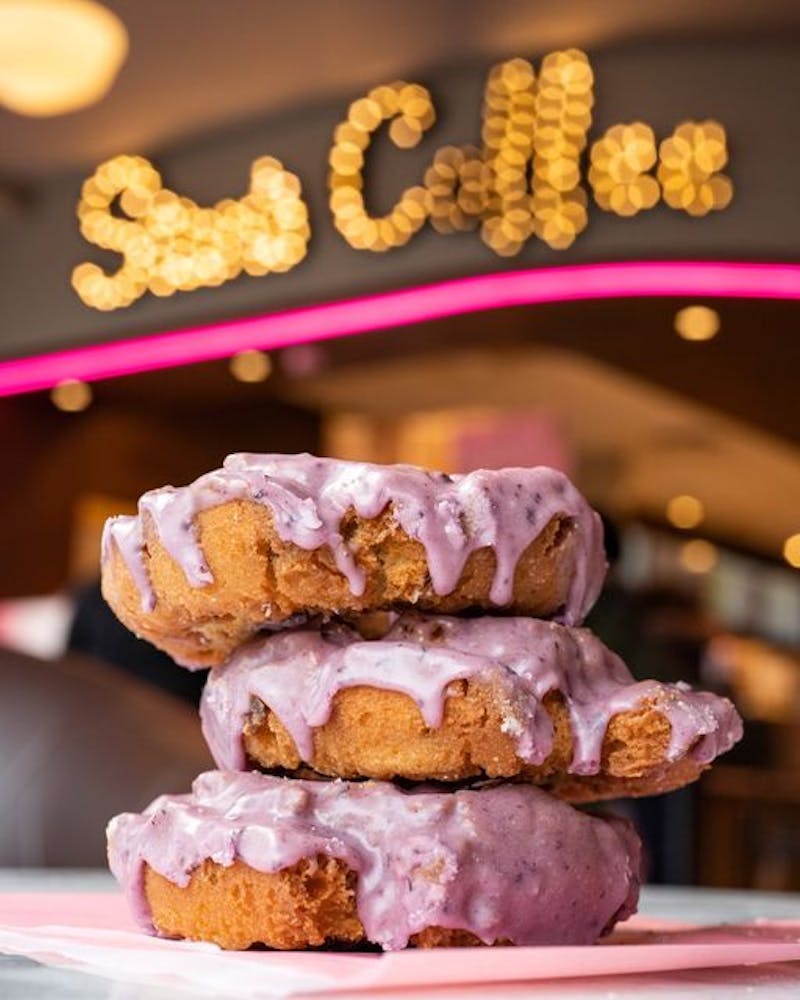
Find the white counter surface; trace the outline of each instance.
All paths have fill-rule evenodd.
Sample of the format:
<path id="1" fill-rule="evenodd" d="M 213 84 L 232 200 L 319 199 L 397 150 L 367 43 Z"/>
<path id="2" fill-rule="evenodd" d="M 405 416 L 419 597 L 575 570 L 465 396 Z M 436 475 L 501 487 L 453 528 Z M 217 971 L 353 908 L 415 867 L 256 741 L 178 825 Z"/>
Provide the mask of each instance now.
<path id="1" fill-rule="evenodd" d="M 732 969 L 703 970 L 550 983 L 525 984 L 497 987 L 427 989 L 402 994 L 406 997 L 451 1000 L 458 998 L 529 998 L 533 1000 L 573 1000 L 599 998 L 606 1000 L 636 1000 L 641 997 L 662 1000 L 690 1000 L 712 998 L 723 1000 L 800 1000 L 800 963 Z M 762 917 L 770 919 L 800 919 L 800 896 L 736 891 L 683 888 L 648 887 L 643 892 L 639 910 L 649 916 L 700 923 L 741 922 Z M 185 1000 L 193 994 L 182 990 L 167 990 L 133 986 L 79 973 L 44 967 L 26 959 L 0 955 L 0 997 L 4 1000 L 140 1000 Z M 0 892 L 75 891 L 113 891 L 115 886 L 108 873 L 96 871 L 36 870 L 0 870 Z M 373 996 L 398 997 L 398 993 L 361 993 L 356 995 L 363 1000 Z"/>

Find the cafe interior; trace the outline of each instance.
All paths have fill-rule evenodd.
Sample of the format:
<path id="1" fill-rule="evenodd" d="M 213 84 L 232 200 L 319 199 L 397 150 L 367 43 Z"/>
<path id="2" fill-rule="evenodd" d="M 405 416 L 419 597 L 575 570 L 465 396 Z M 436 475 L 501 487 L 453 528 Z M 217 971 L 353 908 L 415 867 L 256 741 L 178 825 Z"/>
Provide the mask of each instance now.
<path id="1" fill-rule="evenodd" d="M 655 799 L 622 803 L 646 838 L 651 882 L 800 891 L 800 421 L 798 415 L 800 260 L 800 125 L 794 81 L 800 50 L 800 7 L 790 2 L 648 5 L 625 0 L 369 3 L 110 0 L 87 25 L 64 2 L 65 30 L 46 33 L 22 3 L 0 8 L 0 622 L 0 799 L 0 866 L 101 865 L 106 817 L 184 786 L 209 763 L 194 714 L 202 680 L 125 633 L 101 600 L 98 583 L 100 537 L 106 516 L 134 512 L 140 493 L 163 484 L 184 485 L 236 452 L 306 452 L 366 462 L 416 464 L 450 472 L 548 464 L 566 472 L 604 517 L 608 583 L 587 624 L 642 677 L 696 683 L 731 697 L 745 720 L 745 738 L 695 785 Z M 64 787 L 80 767 L 93 776 L 77 793 Z M 12 28 L 30 41 L 11 50 L 2 40 Z"/>

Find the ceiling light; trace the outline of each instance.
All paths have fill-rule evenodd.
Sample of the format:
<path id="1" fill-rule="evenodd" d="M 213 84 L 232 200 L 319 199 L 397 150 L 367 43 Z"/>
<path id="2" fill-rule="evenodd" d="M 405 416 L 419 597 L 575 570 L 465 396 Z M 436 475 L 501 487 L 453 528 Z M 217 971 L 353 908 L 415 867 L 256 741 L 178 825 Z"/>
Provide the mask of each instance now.
<path id="1" fill-rule="evenodd" d="M 800 569 L 800 533 L 796 533 L 787 538 L 783 547 L 783 554 L 785 559 L 792 567 Z"/>
<path id="2" fill-rule="evenodd" d="M 272 370 L 272 363 L 268 354 L 258 350 L 247 350 L 238 353 L 231 358 L 229 364 L 230 370 L 233 377 L 242 382 L 253 383 L 264 381 L 270 374 Z"/>
<path id="3" fill-rule="evenodd" d="M 128 51 L 128 37 L 124 26 L 117 16 L 94 0 L 5 0 L 0 6 L 0 103 L 20 114 L 35 116 L 52 116 L 78 110 L 96 102 L 105 95 L 112 85 Z"/>
<path id="4" fill-rule="evenodd" d="M 674 325 L 675 330 L 683 339 L 691 341 L 704 341 L 709 340 L 715 336 L 719 330 L 720 324 L 719 314 L 713 309 L 700 305 L 692 305 L 679 310 L 675 316 Z"/>
<path id="5" fill-rule="evenodd" d="M 705 513 L 703 503 L 697 498 L 690 495 L 679 495 L 672 498 L 667 504 L 666 513 L 668 519 L 674 527 L 682 529 L 691 529 L 696 527 L 702 522 Z"/>
<path id="6" fill-rule="evenodd" d="M 92 391 L 90 385 L 79 380 L 67 379 L 54 386 L 50 394 L 51 400 L 58 409 L 67 412 L 79 412 L 86 409 L 92 403 Z"/>
<path id="7" fill-rule="evenodd" d="M 681 546 L 679 557 L 682 567 L 689 572 L 696 574 L 703 574 L 709 572 L 716 564 L 718 557 L 717 549 L 713 544 L 703 539 L 692 539 Z"/>

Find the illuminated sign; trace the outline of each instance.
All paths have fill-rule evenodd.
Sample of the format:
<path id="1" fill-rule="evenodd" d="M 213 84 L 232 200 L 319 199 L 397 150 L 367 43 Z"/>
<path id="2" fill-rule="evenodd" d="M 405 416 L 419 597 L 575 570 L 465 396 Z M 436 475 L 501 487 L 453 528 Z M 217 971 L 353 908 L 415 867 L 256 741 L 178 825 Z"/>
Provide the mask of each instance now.
<path id="1" fill-rule="evenodd" d="M 380 217 L 370 215 L 364 193 L 364 168 L 372 136 L 385 122 L 394 145 L 411 149 L 435 123 L 435 108 L 429 92 L 420 85 L 401 81 L 376 87 L 350 105 L 346 120 L 337 125 L 329 157 L 329 203 L 335 227 L 352 248 L 381 252 L 405 245 L 427 223 L 442 234 L 478 229 L 482 241 L 498 255 L 515 256 L 532 236 L 554 249 L 566 249 L 587 226 L 588 195 L 583 183 L 582 164 L 592 120 L 594 76 L 586 54 L 572 49 L 547 54 L 537 75 L 530 61 L 515 58 L 491 68 L 483 96 L 481 145 L 445 146 L 436 152 L 421 184 L 404 190 L 390 212 Z M 164 188 L 158 171 L 143 157 L 119 156 L 101 165 L 83 186 L 78 212 L 82 234 L 89 242 L 122 255 L 122 266 L 112 275 L 88 261 L 75 268 L 71 283 L 85 304 L 105 311 L 129 305 L 148 291 L 160 296 L 225 283 L 241 274 L 260 275 L 290 271 L 305 257 L 311 233 L 299 179 L 274 158 L 262 157 L 252 165 L 249 191 L 239 200 L 226 199 L 209 208 Z M 728 160 L 725 130 L 717 121 L 683 122 L 658 145 L 651 127 L 641 122 L 614 125 L 591 145 L 586 180 L 598 207 L 622 217 L 635 215 L 662 200 L 670 207 L 698 217 L 727 206 L 734 192 L 730 179 L 721 173 Z"/>
<path id="2" fill-rule="evenodd" d="M 244 272 L 253 275 L 288 271 L 304 258 L 310 236 L 307 208 L 301 196 L 301 183 L 276 160 L 265 156 L 252 163 L 250 188 L 240 200 L 224 199 L 211 208 L 198 207 L 194 202 L 163 187 L 160 175 L 145 158 L 121 155 L 101 165 L 83 185 L 78 211 L 82 235 L 90 242 L 123 255 L 123 265 L 112 275 L 107 275 L 96 264 L 85 262 L 74 269 L 71 283 L 86 304 L 105 311 L 129 305 L 148 291 L 161 297 L 206 286 L 218 286 Z M 118 201 L 123 216 L 116 215 L 111 207 Z"/>

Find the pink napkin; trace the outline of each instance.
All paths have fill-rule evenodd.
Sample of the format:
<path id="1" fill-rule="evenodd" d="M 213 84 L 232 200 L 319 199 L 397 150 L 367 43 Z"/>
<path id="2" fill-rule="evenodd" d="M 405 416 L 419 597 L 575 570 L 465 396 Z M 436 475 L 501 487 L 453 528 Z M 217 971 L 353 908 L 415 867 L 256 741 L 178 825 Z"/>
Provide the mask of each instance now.
<path id="1" fill-rule="evenodd" d="M 0 952 L 25 956 L 46 964 L 151 986 L 183 986 L 199 994 L 234 993 L 243 997 L 276 996 L 410 987 L 534 981 L 800 961 L 800 922 L 763 922 L 738 926 L 703 927 L 637 918 L 628 921 L 600 946 L 492 949 L 490 961 L 484 948 L 407 951 L 382 955 L 321 952 L 224 952 L 210 944 L 170 941 L 146 936 L 135 930 L 120 895 L 100 893 L 0 893 Z"/>

